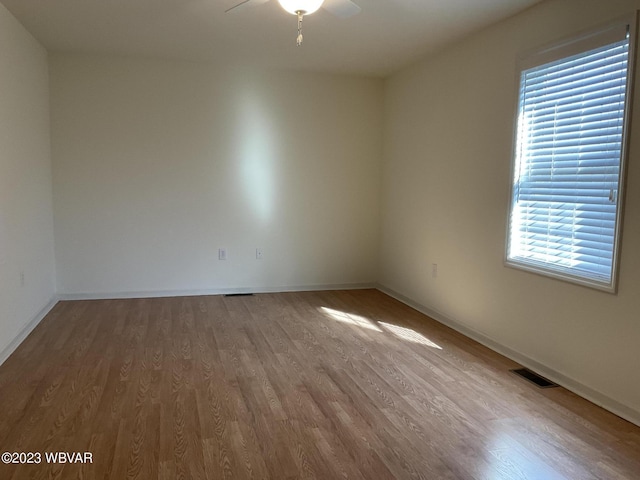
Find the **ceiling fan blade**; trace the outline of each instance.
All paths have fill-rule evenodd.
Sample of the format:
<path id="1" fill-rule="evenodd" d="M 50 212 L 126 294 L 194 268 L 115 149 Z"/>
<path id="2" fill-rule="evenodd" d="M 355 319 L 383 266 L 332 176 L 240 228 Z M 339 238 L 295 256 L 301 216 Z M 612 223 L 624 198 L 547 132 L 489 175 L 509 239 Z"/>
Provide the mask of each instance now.
<path id="1" fill-rule="evenodd" d="M 350 0 L 325 0 L 322 6 L 323 8 L 335 16 L 339 18 L 345 19 L 360 13 L 361 9 L 359 6 Z"/>
<path id="2" fill-rule="evenodd" d="M 228 13 L 237 9 L 239 10 L 239 9 L 250 6 L 253 6 L 265 3 L 270 0 L 244 0 L 226 10 L 225 9 L 225 13 Z"/>

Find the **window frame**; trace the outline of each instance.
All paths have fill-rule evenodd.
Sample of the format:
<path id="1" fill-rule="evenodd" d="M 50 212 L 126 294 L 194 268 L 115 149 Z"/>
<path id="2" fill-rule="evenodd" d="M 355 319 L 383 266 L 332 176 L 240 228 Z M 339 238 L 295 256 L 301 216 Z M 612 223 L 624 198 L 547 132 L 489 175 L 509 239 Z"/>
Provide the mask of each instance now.
<path id="1" fill-rule="evenodd" d="M 516 74 L 516 103 L 514 112 L 509 195 L 506 228 L 506 239 L 504 253 L 504 266 L 509 267 L 616 294 L 618 285 L 618 276 L 622 238 L 629 144 L 631 128 L 632 106 L 634 94 L 635 62 L 637 43 L 637 33 L 638 13 L 637 11 L 616 20 L 573 36 L 525 53 L 518 58 Z M 515 175 L 518 160 L 519 118 L 521 101 L 522 75 L 527 70 L 553 62 L 571 57 L 617 41 L 614 37 L 621 28 L 628 29 L 629 47 L 621 146 L 620 165 L 618 180 L 618 194 L 615 221 L 610 283 L 606 283 L 550 268 L 532 261 L 527 262 L 510 257 L 512 222 L 514 209 Z"/>

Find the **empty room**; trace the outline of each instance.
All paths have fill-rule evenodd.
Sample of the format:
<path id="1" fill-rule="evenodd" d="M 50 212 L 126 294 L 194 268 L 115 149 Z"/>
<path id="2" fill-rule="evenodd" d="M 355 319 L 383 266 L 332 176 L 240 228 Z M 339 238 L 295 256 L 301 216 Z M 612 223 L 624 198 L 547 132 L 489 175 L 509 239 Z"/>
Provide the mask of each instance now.
<path id="1" fill-rule="evenodd" d="M 636 480 L 640 478 L 640 103 L 638 51 L 638 0 L 0 0 L 0 479 L 267 479 Z"/>

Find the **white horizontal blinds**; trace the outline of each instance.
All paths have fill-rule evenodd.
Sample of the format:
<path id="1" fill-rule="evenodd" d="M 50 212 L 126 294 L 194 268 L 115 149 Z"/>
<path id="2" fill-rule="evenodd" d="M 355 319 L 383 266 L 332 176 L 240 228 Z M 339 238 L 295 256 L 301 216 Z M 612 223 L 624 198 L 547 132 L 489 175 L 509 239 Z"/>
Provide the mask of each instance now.
<path id="1" fill-rule="evenodd" d="M 621 40 L 572 56 L 522 71 L 521 83 L 509 254 L 511 259 L 604 284 L 611 284 L 612 276 L 622 149 L 629 41 L 626 37 Z"/>

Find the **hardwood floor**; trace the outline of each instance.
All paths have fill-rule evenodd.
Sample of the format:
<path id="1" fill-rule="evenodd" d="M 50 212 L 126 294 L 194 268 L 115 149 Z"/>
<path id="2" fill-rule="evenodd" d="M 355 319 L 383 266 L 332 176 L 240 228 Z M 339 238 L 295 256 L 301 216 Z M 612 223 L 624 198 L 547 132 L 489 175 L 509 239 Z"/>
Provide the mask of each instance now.
<path id="1" fill-rule="evenodd" d="M 287 293 L 234 297 L 212 296 L 172 298 L 60 302 L 0 368 L 0 452 L 41 452 L 41 464 L 0 464 L 0 479 L 62 478 L 107 479 L 352 478 L 357 479 L 542 479 L 547 480 L 640 479 L 640 429 L 561 388 L 542 390 L 508 372 L 517 365 L 377 291 L 352 291 Z M 46 463 L 45 452 L 91 452 L 93 463 Z"/>

